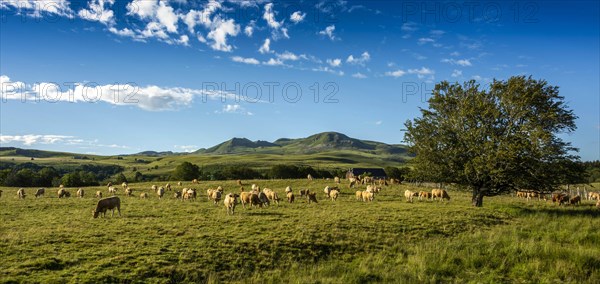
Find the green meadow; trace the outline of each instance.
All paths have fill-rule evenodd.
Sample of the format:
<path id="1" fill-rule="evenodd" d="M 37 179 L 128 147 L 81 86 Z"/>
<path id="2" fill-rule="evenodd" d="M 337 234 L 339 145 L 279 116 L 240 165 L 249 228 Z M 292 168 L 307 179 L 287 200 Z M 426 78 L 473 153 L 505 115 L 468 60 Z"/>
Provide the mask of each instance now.
<path id="1" fill-rule="evenodd" d="M 56 188 L 47 188 L 45 196 L 35 199 L 34 188 L 26 188 L 27 197 L 20 201 L 16 195 L 17 188 L 4 188 L 0 201 L 0 283 L 169 283 L 182 282 L 207 283 L 425 283 L 434 282 L 479 283 L 600 283 L 600 211 L 592 201 L 585 201 L 579 206 L 557 206 L 550 201 L 526 200 L 508 195 L 484 198 L 484 208 L 471 207 L 469 193 L 450 190 L 451 202 L 423 201 L 405 202 L 404 190 L 431 190 L 407 185 L 385 186 L 371 204 L 355 200 L 355 189 L 349 189 L 346 183 L 341 183 L 341 195 L 337 201 L 328 200 L 323 192 L 325 185 L 335 185 L 329 180 L 257 180 L 243 182 L 248 191 L 252 183 L 275 190 L 281 199 L 281 203 L 262 208 L 244 209 L 239 203 L 233 216 L 227 215 L 222 202 L 216 205 L 205 197 L 205 189 L 222 185 L 227 193 L 240 191 L 234 181 L 211 181 L 193 185 L 187 181 L 183 186 L 197 188 L 200 196 L 194 201 L 176 200 L 168 190 L 165 198 L 159 199 L 150 189 L 152 183 L 129 184 L 134 190 L 134 197 L 125 197 L 122 188 L 117 194 L 121 200 L 121 216 L 92 219 L 92 212 L 98 200 L 92 196 L 97 189 L 107 196 L 107 187 L 85 187 L 86 197 L 57 199 Z M 309 204 L 297 195 L 301 187 L 317 192 L 319 203 Z M 290 185 L 296 194 L 296 203 L 285 202 L 284 188 Z M 139 199 L 140 192 L 148 192 L 150 199 Z M 73 197 L 77 189 L 69 188 Z"/>

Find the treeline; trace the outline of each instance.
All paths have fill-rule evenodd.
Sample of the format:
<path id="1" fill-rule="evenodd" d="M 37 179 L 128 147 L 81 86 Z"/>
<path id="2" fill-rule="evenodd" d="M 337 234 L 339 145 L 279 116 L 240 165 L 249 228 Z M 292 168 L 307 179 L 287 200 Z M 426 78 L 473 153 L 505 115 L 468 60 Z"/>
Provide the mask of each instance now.
<path id="1" fill-rule="evenodd" d="M 588 181 L 589 183 L 600 182 L 600 160 L 596 160 L 596 161 L 583 162 L 583 166 L 585 167 L 586 175 L 587 173 Z"/>
<path id="2" fill-rule="evenodd" d="M 89 186 L 99 185 L 113 176 L 122 172 L 125 168 L 115 165 L 82 165 L 77 167 L 61 169 L 50 166 L 43 166 L 32 163 L 28 163 L 16 164 L 4 162 L 0 164 L 0 185 L 14 187 L 49 187 L 63 185 L 68 187 Z"/>

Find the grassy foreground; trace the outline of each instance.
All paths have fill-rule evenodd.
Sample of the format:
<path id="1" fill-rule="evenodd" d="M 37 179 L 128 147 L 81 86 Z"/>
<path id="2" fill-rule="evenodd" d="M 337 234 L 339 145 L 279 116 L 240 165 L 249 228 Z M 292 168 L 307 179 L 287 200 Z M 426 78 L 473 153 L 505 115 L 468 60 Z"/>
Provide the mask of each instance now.
<path id="1" fill-rule="evenodd" d="M 160 201 L 150 189 L 151 183 L 131 184 L 136 196 L 145 191 L 151 195 L 146 201 L 120 194 L 123 217 L 92 219 L 91 212 L 97 201 L 92 196 L 97 189 L 107 194 L 105 187 L 86 188 L 86 198 L 57 199 L 55 189 L 47 189 L 46 197 L 35 199 L 33 189 L 26 189 L 28 195 L 25 200 L 17 200 L 15 188 L 0 188 L 3 192 L 0 198 L 0 282 L 41 282 L 109 283 L 122 282 L 157 283 L 188 282 L 211 283 L 281 283 L 458 282 L 494 283 L 502 282 L 546 283 L 550 282 L 595 283 L 600 282 L 600 211 L 587 200 L 581 206 L 559 207 L 544 201 L 527 201 L 508 196 L 485 198 L 483 208 L 471 208 L 469 193 L 450 192 L 452 199 L 449 203 L 427 201 L 408 203 L 404 200 L 404 189 L 420 190 L 407 185 L 386 186 L 372 204 L 355 201 L 354 192 L 343 183 L 341 197 L 335 202 L 325 199 L 322 189 L 326 185 L 334 185 L 331 181 L 277 180 L 273 181 L 246 181 L 246 189 L 253 183 L 276 190 L 282 199 L 284 187 L 291 184 L 296 194 L 300 187 L 318 191 L 319 203 L 309 204 L 298 198 L 293 205 L 286 202 L 266 208 L 247 210 L 238 205 L 235 216 L 227 216 L 223 205 L 215 206 L 202 195 L 206 188 L 222 185 L 226 193 L 240 191 L 233 181 L 206 182 L 193 186 L 200 190 L 199 200 L 184 203 L 172 198 L 172 192 L 167 192 L 167 198 Z M 69 189 L 74 196 L 76 189 Z"/>

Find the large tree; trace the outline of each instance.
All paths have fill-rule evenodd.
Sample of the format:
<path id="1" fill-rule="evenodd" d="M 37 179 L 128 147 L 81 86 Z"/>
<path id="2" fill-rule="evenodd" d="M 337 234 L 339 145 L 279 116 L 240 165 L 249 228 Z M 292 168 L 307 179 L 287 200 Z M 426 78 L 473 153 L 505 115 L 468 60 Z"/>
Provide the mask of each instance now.
<path id="1" fill-rule="evenodd" d="M 483 88 L 473 80 L 461 84 L 457 83 L 441 82 L 436 85 L 429 100 L 429 109 L 421 109 L 422 116 L 406 122 L 405 140 L 409 143 L 410 149 L 416 156 L 413 160 L 415 173 L 423 180 L 454 183 L 471 188 L 473 195 L 473 206 L 482 206 L 484 196 L 492 196 L 518 189 L 527 189 L 537 191 L 549 191 L 557 187 L 565 178 L 562 174 L 564 166 L 580 158 L 574 154 L 578 150 L 560 138 L 560 134 L 571 132 L 576 129 L 574 113 L 566 105 L 556 86 L 550 86 L 545 80 L 536 80 L 529 77 L 512 77 L 505 81 L 495 80 L 487 88 Z"/>
<path id="2" fill-rule="evenodd" d="M 181 180 L 183 181 L 196 179 L 200 177 L 200 168 L 196 165 L 189 162 L 182 162 L 181 164 L 176 167 L 172 175 L 172 178 L 176 180 Z"/>

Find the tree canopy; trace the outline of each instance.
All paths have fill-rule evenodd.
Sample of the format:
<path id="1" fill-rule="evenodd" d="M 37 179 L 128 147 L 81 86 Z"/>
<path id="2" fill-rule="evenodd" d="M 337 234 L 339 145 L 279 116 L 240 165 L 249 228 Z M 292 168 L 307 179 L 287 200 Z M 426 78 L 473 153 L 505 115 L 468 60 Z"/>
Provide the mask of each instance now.
<path id="1" fill-rule="evenodd" d="M 428 109 L 421 109 L 422 116 L 406 122 L 405 140 L 409 143 L 410 149 L 416 156 L 413 160 L 415 174 L 425 181 L 456 183 L 471 188 L 473 192 L 473 205 L 482 206 L 483 196 L 492 196 L 517 189 L 527 189 L 535 191 L 549 191 L 555 188 L 562 182 L 577 176 L 572 161 L 576 161 L 580 158 L 574 154 L 578 150 L 560 138 L 561 134 L 572 132 L 576 129 L 575 116 L 565 103 L 556 86 L 550 86 L 546 81 L 518 75 L 505 81 L 495 79 L 488 88 L 483 88 L 473 80 L 462 83 L 439 82 L 433 90 Z"/>
<path id="2" fill-rule="evenodd" d="M 176 180 L 191 180 L 196 179 L 200 177 L 200 168 L 196 165 L 189 162 L 182 162 L 181 164 L 176 167 L 172 175 L 172 178 Z"/>

